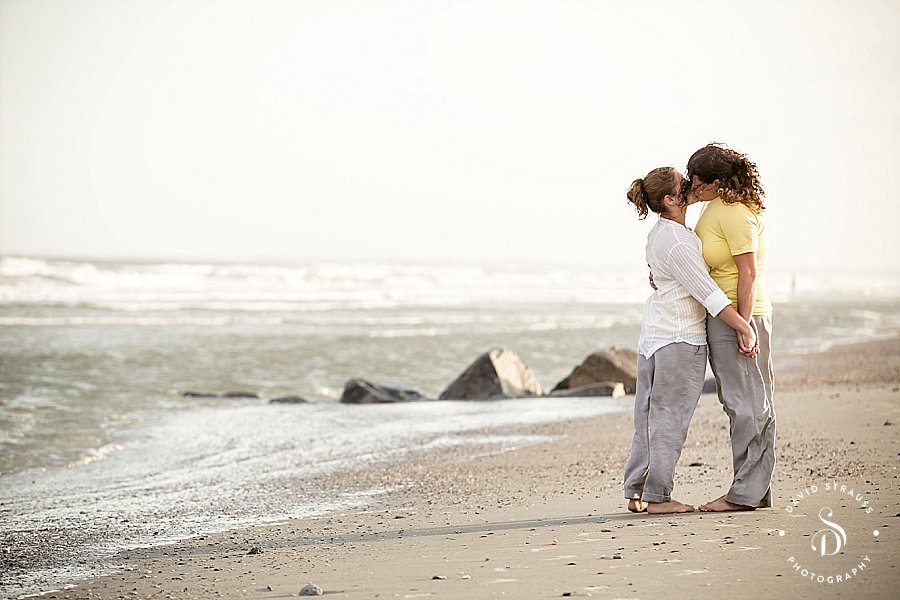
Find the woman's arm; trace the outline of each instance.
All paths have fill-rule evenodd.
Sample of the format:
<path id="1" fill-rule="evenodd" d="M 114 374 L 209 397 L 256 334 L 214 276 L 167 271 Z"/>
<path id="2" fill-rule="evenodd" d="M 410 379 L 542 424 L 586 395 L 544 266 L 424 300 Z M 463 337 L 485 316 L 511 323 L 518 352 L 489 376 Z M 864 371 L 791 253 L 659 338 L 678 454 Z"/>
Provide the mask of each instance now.
<path id="1" fill-rule="evenodd" d="M 756 252 L 747 252 L 733 256 L 738 272 L 738 287 L 737 291 L 738 301 L 738 312 L 748 322 L 751 320 L 756 300 L 757 271 Z"/>

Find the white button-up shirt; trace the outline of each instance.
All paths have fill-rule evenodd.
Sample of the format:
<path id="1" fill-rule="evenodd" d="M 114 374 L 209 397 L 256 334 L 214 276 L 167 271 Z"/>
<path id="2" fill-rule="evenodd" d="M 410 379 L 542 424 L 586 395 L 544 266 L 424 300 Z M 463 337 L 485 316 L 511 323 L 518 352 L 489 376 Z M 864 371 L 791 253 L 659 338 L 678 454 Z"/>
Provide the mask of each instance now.
<path id="1" fill-rule="evenodd" d="M 702 245 L 697 235 L 688 228 L 670 219 L 660 218 L 648 235 L 646 250 L 646 259 L 651 271 L 657 289 L 646 302 L 638 348 L 638 352 L 647 358 L 651 357 L 655 351 L 672 342 L 684 342 L 694 345 L 706 345 L 706 312 L 716 316 L 731 302 L 709 275 L 709 269 L 702 256 Z"/>

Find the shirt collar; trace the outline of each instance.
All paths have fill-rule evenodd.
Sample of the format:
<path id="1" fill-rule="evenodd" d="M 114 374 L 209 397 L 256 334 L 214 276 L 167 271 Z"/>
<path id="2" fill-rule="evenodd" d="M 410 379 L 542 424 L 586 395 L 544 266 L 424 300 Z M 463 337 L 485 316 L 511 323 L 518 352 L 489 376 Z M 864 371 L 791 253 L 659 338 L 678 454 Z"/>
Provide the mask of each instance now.
<path id="1" fill-rule="evenodd" d="M 692 231 L 691 228 L 659 215 L 657 220 L 664 226 L 672 226 L 681 229 L 685 229 L 688 231 Z"/>

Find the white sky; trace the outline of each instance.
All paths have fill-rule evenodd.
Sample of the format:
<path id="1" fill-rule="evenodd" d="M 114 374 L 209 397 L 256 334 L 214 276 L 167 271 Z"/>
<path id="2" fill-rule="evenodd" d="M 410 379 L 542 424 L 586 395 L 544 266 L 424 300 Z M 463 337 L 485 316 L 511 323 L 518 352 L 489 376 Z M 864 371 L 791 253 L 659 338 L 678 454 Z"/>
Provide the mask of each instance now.
<path id="1" fill-rule="evenodd" d="M 0 1 L 0 253 L 234 260 L 329 258 L 532 261 L 641 267 L 648 222 L 639 222 L 623 195 L 631 180 L 662 164 L 683 167 L 695 149 L 715 139 L 747 153 L 758 163 L 768 195 L 772 267 L 899 268 L 900 242 L 900 1 L 487 2 L 197 1 Z"/>

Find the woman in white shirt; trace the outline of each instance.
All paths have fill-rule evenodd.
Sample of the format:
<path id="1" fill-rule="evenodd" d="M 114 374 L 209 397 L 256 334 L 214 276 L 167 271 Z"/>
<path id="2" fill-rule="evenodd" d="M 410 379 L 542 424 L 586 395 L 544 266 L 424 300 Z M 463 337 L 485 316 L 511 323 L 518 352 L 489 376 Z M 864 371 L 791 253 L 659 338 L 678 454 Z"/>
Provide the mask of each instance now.
<path id="1" fill-rule="evenodd" d="M 756 341 L 754 330 L 732 306 L 730 301 L 713 281 L 702 256 L 700 240 L 685 224 L 687 201 L 682 192 L 684 181 L 680 172 L 670 167 L 661 167 L 634 181 L 627 193 L 628 201 L 634 205 L 641 219 L 652 211 L 660 216 L 647 238 L 646 259 L 657 289 L 646 303 L 639 342 L 634 417 L 635 430 L 631 453 L 625 468 L 625 493 L 630 511 L 656 513 L 692 512 L 694 507 L 671 498 L 675 467 L 686 437 L 689 424 L 701 394 L 707 362 L 706 313 L 717 316 L 737 332 L 741 352 L 752 354 Z"/>

